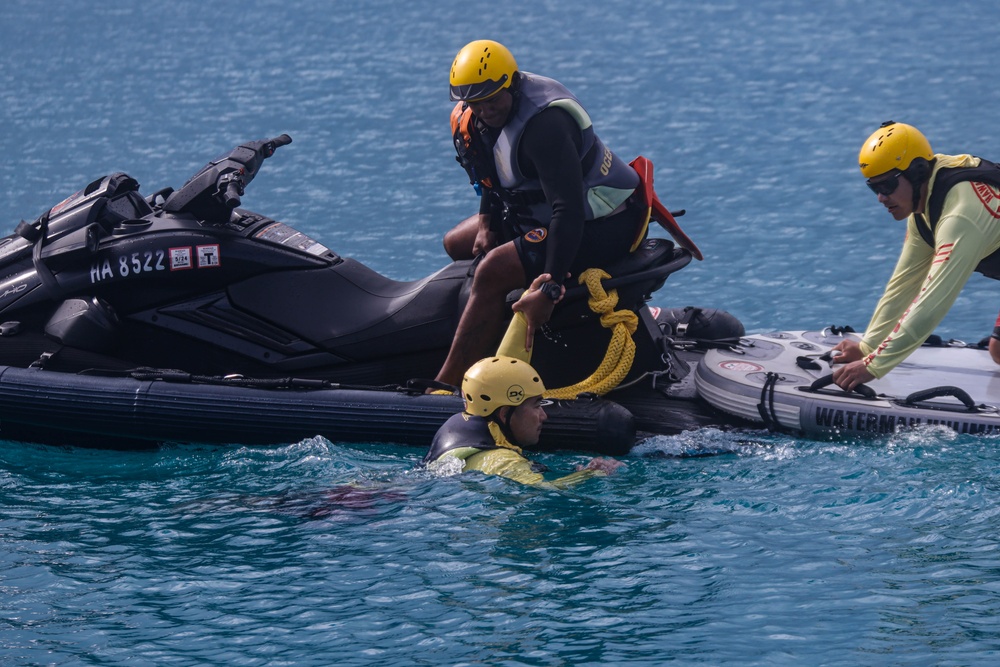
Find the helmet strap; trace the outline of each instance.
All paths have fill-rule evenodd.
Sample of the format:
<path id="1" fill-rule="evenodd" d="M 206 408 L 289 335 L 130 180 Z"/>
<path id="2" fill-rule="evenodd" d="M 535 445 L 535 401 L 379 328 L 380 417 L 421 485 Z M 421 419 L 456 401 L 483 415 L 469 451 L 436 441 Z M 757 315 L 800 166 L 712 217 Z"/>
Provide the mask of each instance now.
<path id="1" fill-rule="evenodd" d="M 508 442 L 520 448 L 523 446 L 514 436 L 510 427 L 510 423 L 515 411 L 521 406 L 502 406 L 493 413 L 489 419 L 496 423 L 502 433 Z M 510 409 L 506 411 L 506 417 L 500 416 L 505 407 Z"/>
<path id="2" fill-rule="evenodd" d="M 520 92 L 520 86 L 522 79 L 521 73 L 519 71 L 515 71 L 512 75 L 511 79 L 511 83 L 509 87 L 511 93 L 516 94 Z"/>
<path id="3" fill-rule="evenodd" d="M 513 74 L 510 86 L 507 88 L 512 97 L 511 109 L 508 118 L 508 120 L 516 114 L 520 99 L 521 99 L 521 87 L 522 77 L 520 73 L 516 71 Z"/>
<path id="4" fill-rule="evenodd" d="M 935 160 L 928 161 L 922 158 L 915 158 L 907 168 L 902 173 L 905 178 L 910 182 L 912 191 L 912 207 L 914 212 L 918 211 L 922 192 L 922 186 L 929 181 L 933 166 Z"/>

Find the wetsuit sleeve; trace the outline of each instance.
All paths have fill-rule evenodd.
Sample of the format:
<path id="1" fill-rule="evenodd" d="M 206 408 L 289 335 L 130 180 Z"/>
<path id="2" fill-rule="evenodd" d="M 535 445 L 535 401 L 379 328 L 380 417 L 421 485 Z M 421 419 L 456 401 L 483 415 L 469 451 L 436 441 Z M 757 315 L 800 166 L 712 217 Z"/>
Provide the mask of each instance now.
<path id="1" fill-rule="evenodd" d="M 524 350 L 527 328 L 527 320 L 523 312 L 515 312 L 504 336 L 496 352 L 496 356 L 505 356 L 515 358 L 530 364 L 533 350 Z"/>
<path id="2" fill-rule="evenodd" d="M 551 486 L 560 489 L 567 489 L 589 479 L 596 477 L 606 477 L 608 473 L 598 470 L 585 469 L 577 471 L 547 483 Z"/>
<path id="3" fill-rule="evenodd" d="M 579 248 L 583 235 L 585 219 L 585 197 L 582 166 L 579 155 L 582 144 L 582 136 L 578 126 L 568 112 L 557 108 L 548 108 L 537 114 L 527 123 L 520 143 L 518 159 L 523 173 L 527 176 L 537 176 L 547 203 L 552 207 L 552 218 L 548 228 L 547 253 L 544 272 L 551 274 L 556 282 L 562 284 Z"/>
<path id="4" fill-rule="evenodd" d="M 465 471 L 477 470 L 486 474 L 502 476 L 523 484 L 540 487 L 564 489 L 594 477 L 606 476 L 605 471 L 593 470 L 586 470 L 578 471 L 552 481 L 547 481 L 542 474 L 533 470 L 530 461 L 513 451 L 501 448 L 478 453 L 466 459 Z"/>
<path id="5" fill-rule="evenodd" d="M 878 377 L 882 377 L 901 362 L 930 336 L 952 306 L 971 274 L 982 259 L 1000 248 L 1000 225 L 979 199 L 970 183 L 963 183 L 954 187 L 947 196 L 941 217 L 935 230 L 935 247 L 928 266 L 924 263 L 920 264 L 923 276 L 906 274 L 909 283 L 922 277 L 915 294 L 894 327 L 865 358 L 869 372 Z M 912 239 L 916 231 L 910 230 L 901 261 L 905 258 L 909 245 L 915 241 L 923 243 L 921 239 Z"/>

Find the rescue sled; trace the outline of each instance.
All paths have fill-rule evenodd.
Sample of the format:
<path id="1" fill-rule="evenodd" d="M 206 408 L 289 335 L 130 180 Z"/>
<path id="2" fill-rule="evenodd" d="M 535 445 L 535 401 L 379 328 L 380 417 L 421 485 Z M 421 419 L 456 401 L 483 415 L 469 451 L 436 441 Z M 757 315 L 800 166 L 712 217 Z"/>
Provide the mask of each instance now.
<path id="1" fill-rule="evenodd" d="M 777 430 L 813 437 L 879 436 L 907 428 L 927 425 L 945 427 L 964 434 L 990 434 L 1000 432 L 1000 369 L 984 348 L 955 341 L 943 342 L 934 337 L 885 376 L 848 393 L 833 384 L 829 351 L 847 336 L 860 340 L 861 334 L 830 328 L 820 331 L 781 331 L 744 337 L 738 345 L 709 351 L 699 362 L 694 378 L 698 394 L 714 407 L 740 419 Z"/>

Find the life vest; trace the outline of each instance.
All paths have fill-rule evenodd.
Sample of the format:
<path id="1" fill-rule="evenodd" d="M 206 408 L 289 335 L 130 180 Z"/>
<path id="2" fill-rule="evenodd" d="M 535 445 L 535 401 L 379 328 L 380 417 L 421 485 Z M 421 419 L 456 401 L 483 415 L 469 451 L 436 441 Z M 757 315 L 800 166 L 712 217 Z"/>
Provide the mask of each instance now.
<path id="1" fill-rule="evenodd" d="M 942 168 L 937 171 L 927 205 L 925 214 L 915 214 L 916 227 L 922 239 L 932 247 L 935 247 L 934 232 L 939 221 L 947 194 L 956 185 L 963 182 L 977 182 L 1000 188 L 1000 166 L 982 158 L 978 167 L 964 167 Z M 1000 280 L 1000 250 L 981 260 L 975 270 L 990 278 Z"/>
<path id="2" fill-rule="evenodd" d="M 449 453 L 463 460 L 478 452 L 499 448 L 489 429 L 489 423 L 485 418 L 464 413 L 459 413 L 450 417 L 436 432 L 429 450 L 422 462 L 425 465 L 436 461 Z"/>
<path id="3" fill-rule="evenodd" d="M 451 416 L 436 432 L 428 452 L 422 461 L 422 465 L 428 465 L 448 455 L 464 460 L 476 454 L 486 451 L 500 449 L 507 449 L 523 456 L 522 449 L 508 442 L 501 432 L 499 425 L 483 417 L 471 415 L 463 412 Z M 542 473 L 548 470 L 543 464 L 529 461 L 532 472 Z"/>
<path id="4" fill-rule="evenodd" d="M 595 133 L 589 116 L 578 100 L 561 84 L 555 80 L 521 71 L 513 116 L 501 130 L 492 147 L 492 160 L 486 160 L 483 147 L 489 143 L 484 140 L 477 150 L 471 111 L 462 102 L 452 111 L 452 128 L 459 161 L 470 175 L 470 181 L 477 182 L 496 193 L 507 209 L 514 212 L 519 223 L 525 230 L 549 224 L 552 216 L 551 206 L 546 202 L 537 178 L 528 178 L 521 171 L 517 161 L 518 148 L 526 125 L 535 115 L 550 107 L 559 108 L 569 113 L 580 128 L 582 139 L 579 155 L 582 167 L 585 192 L 584 213 L 586 221 L 608 216 L 617 209 L 632 195 L 639 183 L 636 171 L 608 149 Z M 466 164 L 471 162 L 472 172 Z"/>

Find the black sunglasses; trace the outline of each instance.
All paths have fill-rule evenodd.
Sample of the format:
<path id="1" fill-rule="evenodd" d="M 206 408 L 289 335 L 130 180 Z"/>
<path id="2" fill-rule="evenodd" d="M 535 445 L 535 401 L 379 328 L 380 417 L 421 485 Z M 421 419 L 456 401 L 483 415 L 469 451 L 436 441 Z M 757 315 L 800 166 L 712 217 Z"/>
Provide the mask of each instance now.
<path id="1" fill-rule="evenodd" d="M 871 180 L 866 180 L 867 186 L 877 195 L 881 195 L 888 196 L 895 192 L 899 184 L 899 179 L 902 174 L 901 172 L 895 172 L 894 174 L 882 180 L 873 183 Z"/>

